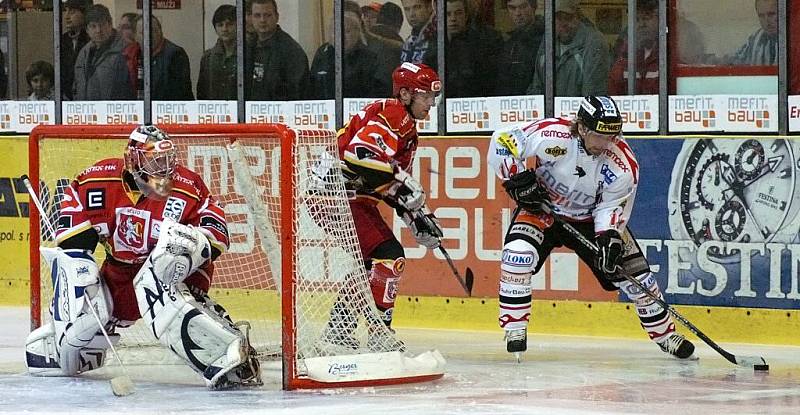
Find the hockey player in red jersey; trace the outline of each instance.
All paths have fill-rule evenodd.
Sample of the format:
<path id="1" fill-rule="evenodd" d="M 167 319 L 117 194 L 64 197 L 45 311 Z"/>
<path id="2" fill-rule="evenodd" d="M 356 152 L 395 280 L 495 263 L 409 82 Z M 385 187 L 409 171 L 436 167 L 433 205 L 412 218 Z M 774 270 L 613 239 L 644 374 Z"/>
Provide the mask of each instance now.
<path id="1" fill-rule="evenodd" d="M 499 291 L 500 325 L 506 332 L 507 351 L 520 356 L 527 348 L 527 328 L 531 311 L 531 276 L 540 270 L 546 258 L 555 247 L 565 246 L 573 250 L 591 269 L 603 288 L 610 291 L 621 289 L 633 303 L 642 326 L 649 336 L 663 351 L 682 359 L 692 358 L 694 345 L 675 331 L 675 325 L 670 314 L 617 272 L 619 267 L 627 274 L 636 278 L 654 294 L 661 295 L 658 285 L 640 248 L 627 226 L 632 210 L 639 178 L 639 166 L 633 153 L 621 134 L 622 120 L 617 104 L 608 96 L 590 96 L 583 99 L 575 119 L 558 118 L 544 119 L 499 130 L 493 134 L 487 156 L 490 168 L 503 180 L 503 186 L 519 206 L 504 240 Z M 597 256 L 566 230 L 552 215 L 570 224 L 590 240 L 594 240 L 600 252 Z"/>
<path id="2" fill-rule="evenodd" d="M 199 175 L 176 163 L 176 150 L 168 135 L 153 125 L 137 127 L 131 134 L 124 157 L 102 160 L 84 170 L 65 190 L 59 201 L 60 214 L 56 232 L 56 248 L 42 248 L 42 254 L 53 269 L 54 296 L 50 311 L 53 319 L 30 334 L 26 342 L 26 362 L 31 374 L 47 376 L 71 376 L 101 367 L 108 344 L 99 331 L 100 323 L 110 330 L 112 341 L 120 339 L 115 327 L 126 327 L 142 317 L 154 336 L 202 376 L 209 387 L 215 389 L 260 383 L 260 370 L 247 336 L 230 319 L 224 309 L 207 295 L 213 276 L 215 259 L 227 249 L 229 240 L 225 214 Z M 103 246 L 106 258 L 99 270 L 93 255 L 99 241 Z M 88 309 L 93 306 L 97 311 L 96 317 Z"/>
<path id="3" fill-rule="evenodd" d="M 350 203 L 360 247 L 368 271 L 369 281 L 375 303 L 386 326 L 391 325 L 395 300 L 405 264 L 404 249 L 378 211 L 378 203 L 385 202 L 395 209 L 409 227 L 418 243 L 432 250 L 439 246 L 442 233 L 438 221 L 426 206 L 424 189 L 411 174 L 411 166 L 418 143 L 416 120 L 426 118 L 442 86 L 436 71 L 423 64 L 404 63 L 393 71 L 393 98 L 376 101 L 368 105 L 351 119 L 338 133 L 338 148 L 347 185 L 356 194 Z M 347 344 L 355 322 L 341 307 L 333 306 L 330 326 L 339 330 L 328 330 L 330 341 Z M 353 325 L 341 324 L 342 320 L 352 321 Z"/>

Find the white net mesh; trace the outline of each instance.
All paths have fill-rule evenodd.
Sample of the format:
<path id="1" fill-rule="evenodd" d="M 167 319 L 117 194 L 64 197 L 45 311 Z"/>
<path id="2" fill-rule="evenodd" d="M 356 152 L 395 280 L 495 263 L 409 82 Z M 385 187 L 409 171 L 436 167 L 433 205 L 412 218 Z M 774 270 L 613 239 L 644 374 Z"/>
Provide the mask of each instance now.
<path id="1" fill-rule="evenodd" d="M 334 132 L 311 130 L 297 132 L 292 180 L 294 192 L 293 205 L 296 216 L 294 234 L 295 252 L 281 252 L 281 215 L 291 210 L 281 207 L 281 182 L 289 179 L 280 175 L 281 138 L 277 133 L 229 135 L 223 134 L 170 134 L 178 150 L 178 162 L 200 174 L 212 193 L 218 197 L 225 210 L 231 238 L 231 248 L 215 262 L 211 297 L 226 308 L 234 320 L 247 320 L 252 324 L 251 341 L 262 357 L 280 354 L 281 337 L 292 334 L 295 340 L 297 373 L 302 376 L 304 372 L 303 358 L 401 350 L 402 345 L 382 323 L 373 302 L 336 156 Z M 46 214 L 43 220 L 55 225 L 59 217 L 58 201 L 62 191 L 81 170 L 104 158 L 122 156 L 126 137 L 89 132 L 80 139 L 59 138 L 57 134 L 41 137 L 38 158 L 40 195 Z M 120 351 L 126 363 L 135 364 L 142 346 L 158 346 L 147 330 L 139 323 L 131 327 L 118 329 L 122 337 Z M 281 296 L 292 295 L 291 291 L 282 294 L 280 280 L 288 276 L 293 279 L 294 302 L 291 308 L 296 328 L 293 333 L 281 333 Z M 48 265 L 41 261 L 40 313 L 44 322 L 48 321 L 52 287 Z M 281 271 L 281 257 L 288 254 L 294 258 L 294 271 Z M 53 245 L 52 236 L 43 222 L 40 245 Z M 94 254 L 100 263 L 105 255 L 101 245 Z"/>

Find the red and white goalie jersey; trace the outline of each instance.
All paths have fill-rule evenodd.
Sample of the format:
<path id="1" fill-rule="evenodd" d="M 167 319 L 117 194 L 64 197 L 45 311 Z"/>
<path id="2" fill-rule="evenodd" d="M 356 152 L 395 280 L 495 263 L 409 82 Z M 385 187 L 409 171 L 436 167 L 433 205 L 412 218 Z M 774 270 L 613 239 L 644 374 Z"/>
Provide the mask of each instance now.
<path id="1" fill-rule="evenodd" d="M 621 232 L 630 217 L 639 178 L 638 164 L 633 153 L 621 134 L 614 138 L 611 144 L 597 157 L 587 153 L 580 138 L 570 132 L 570 120 L 563 118 L 550 118 L 495 131 L 492 137 L 488 154 L 488 162 L 497 175 L 504 180 L 527 168 L 534 168 L 540 184 L 547 188 L 555 213 L 575 221 L 594 221 L 595 233 L 613 229 Z"/>
<path id="2" fill-rule="evenodd" d="M 91 228 L 96 230 L 107 252 L 116 261 L 129 264 L 142 264 L 158 241 L 160 225 L 164 219 L 169 218 L 183 224 L 196 226 L 209 239 L 211 246 L 223 253 L 230 243 L 224 211 L 207 189 L 199 175 L 182 166 L 177 166 L 173 178 L 173 189 L 164 201 L 143 197 L 139 191 L 133 191 L 124 178 L 126 172 L 124 160 L 119 157 L 101 161 L 81 172 L 65 191 L 60 204 L 60 216 L 57 228 L 56 244 L 60 243 Z"/>
<path id="3" fill-rule="evenodd" d="M 418 143 L 416 124 L 403 103 L 396 99 L 385 99 L 371 103 L 353 117 L 347 125 L 338 132 L 339 157 L 346 163 L 345 174 L 350 178 L 360 178 L 364 186 L 363 193 L 379 192 L 388 184 L 392 182 L 397 171 L 402 170 L 409 172 Z"/>

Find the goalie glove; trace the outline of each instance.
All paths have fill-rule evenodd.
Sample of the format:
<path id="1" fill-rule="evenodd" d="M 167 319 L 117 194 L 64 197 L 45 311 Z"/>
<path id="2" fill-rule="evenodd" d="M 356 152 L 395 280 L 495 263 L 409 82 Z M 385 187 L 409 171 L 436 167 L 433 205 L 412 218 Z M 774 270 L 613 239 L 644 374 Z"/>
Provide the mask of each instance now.
<path id="1" fill-rule="evenodd" d="M 188 277 L 208 260 L 211 256 L 211 248 L 207 237 L 200 232 L 199 228 L 191 225 L 184 225 L 169 219 L 162 222 L 160 237 L 149 258 L 153 265 L 154 272 L 163 283 L 173 287 Z"/>
<path id="2" fill-rule="evenodd" d="M 538 183 L 534 170 L 525 170 L 513 176 L 512 176 L 502 184 L 504 188 L 511 198 L 522 208 L 528 211 L 535 212 L 544 211 L 543 206 L 549 205 L 549 197 L 546 189 Z"/>
<path id="3" fill-rule="evenodd" d="M 439 220 L 425 207 L 414 211 L 405 211 L 400 214 L 401 217 L 411 231 L 417 242 L 429 249 L 437 249 L 441 244 L 441 238 L 443 234 Z"/>
<path id="4" fill-rule="evenodd" d="M 608 230 L 596 234 L 596 241 L 598 248 L 597 268 L 606 274 L 607 279 L 614 281 L 619 279 L 614 277 L 617 272 L 617 267 L 621 264 L 624 250 L 624 243 L 619 233 L 615 230 Z"/>
<path id="5" fill-rule="evenodd" d="M 395 180 L 390 186 L 384 195 L 392 202 L 391 204 L 398 206 L 404 210 L 411 212 L 419 211 L 424 205 L 426 197 L 422 186 L 415 178 L 404 171 L 400 170 L 395 175 Z"/>

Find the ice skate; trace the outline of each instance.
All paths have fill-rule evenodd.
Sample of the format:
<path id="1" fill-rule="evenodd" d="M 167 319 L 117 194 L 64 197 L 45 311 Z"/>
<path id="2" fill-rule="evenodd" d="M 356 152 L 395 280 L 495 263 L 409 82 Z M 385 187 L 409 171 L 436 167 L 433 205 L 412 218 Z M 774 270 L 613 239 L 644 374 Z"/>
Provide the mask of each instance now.
<path id="1" fill-rule="evenodd" d="M 524 327 L 523 329 L 507 330 L 505 335 L 505 339 L 507 343 L 507 350 L 509 353 L 513 353 L 518 363 L 521 362 L 522 355 L 527 349 L 527 331 Z"/>
<path id="2" fill-rule="evenodd" d="M 696 360 L 697 358 L 693 353 L 695 348 L 693 344 L 682 335 L 674 331 L 669 337 L 662 341 L 657 343 L 662 350 L 663 351 L 672 355 L 679 359 L 690 360 Z"/>

